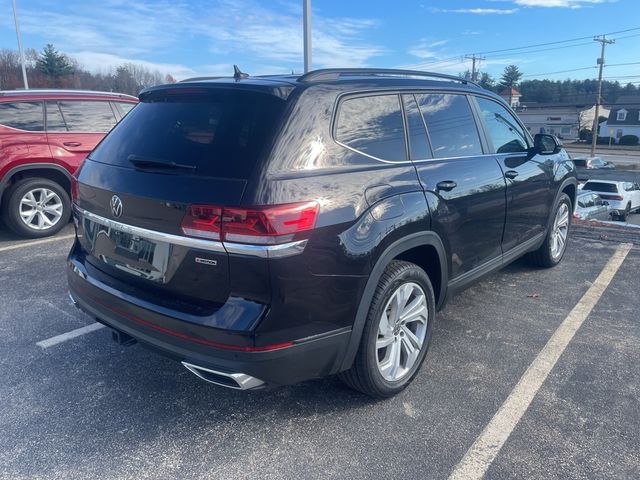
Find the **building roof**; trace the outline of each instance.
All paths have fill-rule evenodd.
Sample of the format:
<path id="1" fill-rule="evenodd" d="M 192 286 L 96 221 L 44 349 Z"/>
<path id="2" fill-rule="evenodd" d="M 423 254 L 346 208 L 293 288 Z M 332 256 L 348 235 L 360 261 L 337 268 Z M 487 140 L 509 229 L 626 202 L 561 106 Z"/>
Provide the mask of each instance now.
<path id="1" fill-rule="evenodd" d="M 501 96 L 522 96 L 522 95 L 519 91 L 512 87 L 510 88 L 506 88 L 502 90 L 499 94 Z"/>
<path id="2" fill-rule="evenodd" d="M 613 108 L 617 109 L 626 108 L 636 109 L 640 108 L 640 95 L 634 95 L 636 96 L 628 95 L 623 95 L 618 98 Z"/>

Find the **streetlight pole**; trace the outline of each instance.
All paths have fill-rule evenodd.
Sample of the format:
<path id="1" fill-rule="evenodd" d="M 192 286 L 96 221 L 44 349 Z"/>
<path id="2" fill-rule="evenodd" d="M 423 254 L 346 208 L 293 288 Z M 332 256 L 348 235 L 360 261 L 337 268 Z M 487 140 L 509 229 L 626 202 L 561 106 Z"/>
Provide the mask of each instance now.
<path id="1" fill-rule="evenodd" d="M 303 36 L 304 58 L 304 73 L 306 73 L 311 69 L 312 57 L 311 50 L 312 50 L 311 27 L 311 0 L 303 0 Z"/>
<path id="2" fill-rule="evenodd" d="M 21 62 L 22 71 L 24 86 L 25 90 L 29 88 L 28 83 L 26 72 L 24 51 L 23 49 L 21 35 L 19 27 L 19 22 L 17 12 L 16 0 L 12 0 L 13 11 L 16 31 L 18 45 Z"/>

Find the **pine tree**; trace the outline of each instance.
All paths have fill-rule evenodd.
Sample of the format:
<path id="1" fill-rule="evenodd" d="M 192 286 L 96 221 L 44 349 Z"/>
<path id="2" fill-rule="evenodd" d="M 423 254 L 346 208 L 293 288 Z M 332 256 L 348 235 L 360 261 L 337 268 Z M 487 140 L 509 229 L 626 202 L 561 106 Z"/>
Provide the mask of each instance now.
<path id="1" fill-rule="evenodd" d="M 38 57 L 36 63 L 36 68 L 45 75 L 52 86 L 60 86 L 60 80 L 64 77 L 73 73 L 74 73 L 74 68 L 67 56 L 58 52 L 52 44 L 47 44 L 40 55 Z"/>
<path id="2" fill-rule="evenodd" d="M 523 74 L 521 73 L 516 65 L 508 65 L 505 69 L 500 81 L 500 86 L 507 88 L 515 88 L 521 78 L 522 78 Z"/>

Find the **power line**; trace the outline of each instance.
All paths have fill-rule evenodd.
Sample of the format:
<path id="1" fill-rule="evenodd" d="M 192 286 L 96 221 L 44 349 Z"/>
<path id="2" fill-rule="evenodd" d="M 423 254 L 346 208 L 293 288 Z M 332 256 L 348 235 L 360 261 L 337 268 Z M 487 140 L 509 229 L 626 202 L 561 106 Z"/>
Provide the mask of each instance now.
<path id="1" fill-rule="evenodd" d="M 594 36 L 586 36 L 584 37 L 578 37 L 570 39 L 561 40 L 511 48 L 486 51 L 475 52 L 475 55 L 486 55 L 492 58 L 500 57 L 505 55 L 491 55 L 493 54 L 507 52 L 513 52 L 532 48 L 552 45 L 556 45 L 590 39 Z M 464 56 L 473 54 L 461 54 L 437 60 L 421 63 L 412 64 L 413 66 L 420 67 L 432 66 L 457 60 L 457 63 L 464 63 Z M 582 42 L 573 45 L 530 51 L 524 51 L 519 53 L 535 53 L 543 51 L 555 50 L 562 48 L 571 48 L 591 44 L 591 42 Z M 633 28 L 606 33 L 603 35 L 611 35 L 640 30 L 640 27 Z M 630 38 L 631 37 L 640 36 L 640 34 L 635 34 L 622 37 L 616 39 Z"/>
<path id="2" fill-rule="evenodd" d="M 523 75 L 523 78 L 528 77 L 536 76 L 549 75 L 555 74 L 566 73 L 577 71 L 594 69 L 598 67 L 594 66 L 590 66 L 588 67 L 584 67 L 578 68 L 559 71 L 551 72 L 540 73 Z"/>

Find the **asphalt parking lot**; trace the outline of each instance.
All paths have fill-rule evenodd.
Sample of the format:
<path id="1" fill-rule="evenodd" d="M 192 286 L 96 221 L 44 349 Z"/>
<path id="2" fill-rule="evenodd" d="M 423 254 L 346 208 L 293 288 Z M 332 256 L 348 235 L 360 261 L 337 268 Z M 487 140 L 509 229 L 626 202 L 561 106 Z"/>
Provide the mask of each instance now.
<path id="1" fill-rule="evenodd" d="M 601 291 L 594 306 L 540 385 L 521 418 L 508 433 L 504 444 L 487 467 L 485 478 L 640 479 L 640 301 L 638 275 L 640 268 L 639 234 L 577 229 L 560 267 L 541 271 L 520 260 L 454 298 L 438 316 L 427 361 L 412 386 L 395 398 L 376 402 L 351 391 L 332 378 L 275 390 L 238 392 L 215 387 L 201 381 L 174 362 L 137 346 L 121 347 L 112 342 L 105 327 L 44 348 L 35 344 L 94 322 L 71 306 L 67 296 L 64 263 L 73 232 L 68 227 L 53 240 L 34 244 L 17 240 L 0 229 L 0 376 L 0 477 L 8 479 L 155 478 L 171 479 L 314 478 L 447 478 L 483 434 L 552 336 L 593 290 L 603 269 L 628 241 L 636 243 Z"/>

